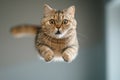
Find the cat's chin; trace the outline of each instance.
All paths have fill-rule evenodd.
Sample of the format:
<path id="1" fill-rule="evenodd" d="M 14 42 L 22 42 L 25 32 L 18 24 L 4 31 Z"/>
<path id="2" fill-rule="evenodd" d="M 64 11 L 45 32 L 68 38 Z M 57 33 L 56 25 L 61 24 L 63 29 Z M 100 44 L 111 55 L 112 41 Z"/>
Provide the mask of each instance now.
<path id="1" fill-rule="evenodd" d="M 53 36 L 56 37 L 54 38 L 60 39 L 64 37 L 64 35 L 62 34 L 58 34 Z"/>

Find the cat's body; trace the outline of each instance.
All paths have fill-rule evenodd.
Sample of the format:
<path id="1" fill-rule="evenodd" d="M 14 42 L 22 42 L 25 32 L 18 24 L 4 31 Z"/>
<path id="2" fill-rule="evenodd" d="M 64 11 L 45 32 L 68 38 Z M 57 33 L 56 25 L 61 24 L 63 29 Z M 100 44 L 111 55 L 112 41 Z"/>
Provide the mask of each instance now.
<path id="1" fill-rule="evenodd" d="M 45 9 L 44 16 L 41 22 L 41 26 L 39 27 L 35 25 L 25 25 L 18 27 L 13 28 L 12 31 L 13 35 L 17 36 L 21 34 L 21 33 L 24 34 L 35 34 L 36 36 L 35 41 L 35 45 L 40 55 L 44 60 L 48 62 L 51 61 L 57 61 L 55 60 L 70 62 L 75 58 L 78 52 L 78 43 L 76 31 L 76 26 L 77 24 L 75 18 L 74 19 L 75 8 L 76 7 L 72 6 L 70 8 L 60 11 L 56 11 L 56 10 L 51 8 L 50 6 L 46 5 L 45 4 Z M 19 33 L 18 31 L 19 28 Z"/>

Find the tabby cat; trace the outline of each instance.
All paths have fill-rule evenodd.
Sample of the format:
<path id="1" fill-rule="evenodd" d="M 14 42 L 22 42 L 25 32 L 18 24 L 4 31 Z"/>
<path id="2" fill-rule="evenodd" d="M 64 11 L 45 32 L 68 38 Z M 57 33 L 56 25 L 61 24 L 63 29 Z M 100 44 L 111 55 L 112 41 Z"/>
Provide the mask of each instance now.
<path id="1" fill-rule="evenodd" d="M 11 33 L 16 37 L 20 37 L 28 35 L 34 35 L 36 36 L 35 41 L 35 46 L 39 53 L 40 57 L 46 61 L 46 62 L 55 61 L 62 61 L 71 62 L 77 56 L 78 52 L 78 46 L 79 48 L 78 41 L 76 31 L 76 27 L 77 23 L 74 17 L 75 13 L 75 6 L 70 6 L 68 9 L 58 10 L 51 8 L 49 5 L 45 4 L 44 7 L 44 16 L 41 21 L 41 25 L 22 25 L 16 26 L 11 29 Z"/>

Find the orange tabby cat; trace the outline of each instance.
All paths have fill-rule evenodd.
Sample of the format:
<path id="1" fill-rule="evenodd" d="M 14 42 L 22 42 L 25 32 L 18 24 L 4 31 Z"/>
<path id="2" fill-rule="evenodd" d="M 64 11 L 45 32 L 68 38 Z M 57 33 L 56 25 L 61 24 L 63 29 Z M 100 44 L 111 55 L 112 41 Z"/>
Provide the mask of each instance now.
<path id="1" fill-rule="evenodd" d="M 41 25 L 22 25 L 16 26 L 11 29 L 11 33 L 16 37 L 21 37 L 27 35 L 36 35 L 35 41 L 35 45 L 42 59 L 43 58 L 46 62 L 53 61 L 57 61 L 55 60 L 70 62 L 75 58 L 78 52 L 78 43 L 76 31 L 76 27 L 77 23 L 74 17 L 75 13 L 75 8 L 76 7 L 72 6 L 67 9 L 61 10 L 62 11 L 58 10 L 58 11 L 50 7 L 49 5 L 45 4 L 44 9 L 44 17 L 42 18 Z"/>

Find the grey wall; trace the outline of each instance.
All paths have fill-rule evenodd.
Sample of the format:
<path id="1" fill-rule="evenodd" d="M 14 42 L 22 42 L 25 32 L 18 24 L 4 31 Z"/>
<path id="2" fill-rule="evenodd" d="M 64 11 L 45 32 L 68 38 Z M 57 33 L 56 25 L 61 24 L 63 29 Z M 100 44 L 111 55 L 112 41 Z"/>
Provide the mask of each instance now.
<path id="1" fill-rule="evenodd" d="M 104 22 L 103 16 L 104 18 L 103 11 L 103 4 L 102 0 L 0 0 L 0 80 L 105 80 L 105 57 L 104 30 Z M 34 43 L 34 37 L 18 39 L 13 38 L 10 34 L 9 31 L 12 26 L 19 24 L 29 23 L 34 24 L 39 24 L 42 17 L 43 11 L 43 4 L 46 4 L 45 3 L 49 4 L 54 8 L 61 9 L 66 8 L 72 5 L 76 5 L 76 18 L 78 22 L 78 29 L 77 27 L 79 41 L 80 43 L 79 55 L 77 57 L 72 63 L 68 64 L 69 63 L 58 62 L 46 63 L 38 58 L 37 55 L 37 51 L 35 50 Z"/>

